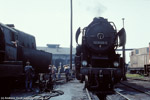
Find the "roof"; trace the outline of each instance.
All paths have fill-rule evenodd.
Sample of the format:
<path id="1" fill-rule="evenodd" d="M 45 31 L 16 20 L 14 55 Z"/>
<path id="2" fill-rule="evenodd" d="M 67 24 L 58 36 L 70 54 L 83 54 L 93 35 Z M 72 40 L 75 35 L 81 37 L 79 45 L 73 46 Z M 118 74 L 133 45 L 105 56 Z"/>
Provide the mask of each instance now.
<path id="1" fill-rule="evenodd" d="M 53 54 L 62 54 L 69 55 L 70 53 L 70 48 L 62 47 L 56 48 L 42 47 L 37 47 L 38 50 L 41 50 L 52 53 Z M 75 54 L 76 50 L 76 48 L 73 48 L 72 50 L 72 54 Z"/>
<path id="2" fill-rule="evenodd" d="M 57 48 L 61 45 L 57 44 L 48 44 L 46 45 L 50 48 Z"/>

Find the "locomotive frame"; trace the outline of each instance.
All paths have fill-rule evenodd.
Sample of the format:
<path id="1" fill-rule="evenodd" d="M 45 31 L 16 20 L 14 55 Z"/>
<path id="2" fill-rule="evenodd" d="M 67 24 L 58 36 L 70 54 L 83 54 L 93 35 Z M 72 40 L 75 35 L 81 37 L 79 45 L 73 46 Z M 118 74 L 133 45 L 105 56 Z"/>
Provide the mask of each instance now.
<path id="1" fill-rule="evenodd" d="M 75 63 L 76 69 L 76 78 L 82 81 L 85 81 L 85 88 L 87 88 L 92 91 L 99 94 L 100 93 L 102 98 L 107 96 L 106 95 L 113 92 L 113 90 L 114 84 L 118 83 L 121 79 L 125 77 L 125 63 L 124 56 L 120 58 L 120 54 L 118 54 L 114 51 L 116 50 L 118 46 L 122 46 L 124 50 L 126 48 L 124 48 L 126 41 L 126 35 L 125 30 L 123 27 L 118 33 L 115 24 L 112 22 L 108 22 L 108 20 L 103 18 L 104 17 L 97 17 L 99 18 L 94 18 L 92 22 L 86 27 L 83 29 L 78 28 L 77 32 L 76 33 L 76 41 L 78 45 L 76 49 Z M 81 46 L 78 42 L 78 38 L 81 32 L 82 34 L 82 41 Z M 123 49 L 123 54 L 125 54 L 125 52 Z"/>

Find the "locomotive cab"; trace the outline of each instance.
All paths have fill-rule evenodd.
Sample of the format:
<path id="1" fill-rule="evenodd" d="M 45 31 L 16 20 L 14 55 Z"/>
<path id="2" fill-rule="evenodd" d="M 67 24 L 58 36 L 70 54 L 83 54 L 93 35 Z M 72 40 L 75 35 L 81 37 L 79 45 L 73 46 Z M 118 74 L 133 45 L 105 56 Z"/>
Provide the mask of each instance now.
<path id="1" fill-rule="evenodd" d="M 0 27 L 0 62 L 4 61 L 5 51 L 4 39 L 4 35 Z"/>

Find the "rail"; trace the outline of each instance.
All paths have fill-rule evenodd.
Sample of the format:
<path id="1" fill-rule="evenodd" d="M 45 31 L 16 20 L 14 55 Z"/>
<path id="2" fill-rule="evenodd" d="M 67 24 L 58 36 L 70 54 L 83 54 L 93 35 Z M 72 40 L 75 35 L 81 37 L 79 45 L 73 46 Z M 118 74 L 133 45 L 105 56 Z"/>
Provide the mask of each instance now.
<path id="1" fill-rule="evenodd" d="M 93 94 L 89 91 L 88 90 L 87 88 L 85 89 L 88 97 L 88 100 L 99 100 L 97 96 Z"/>
<path id="2" fill-rule="evenodd" d="M 119 83 L 129 88 L 133 89 L 137 91 L 145 94 L 149 96 L 150 96 L 150 92 L 146 92 L 136 88 L 128 85 L 121 82 Z"/>
<path id="3" fill-rule="evenodd" d="M 93 100 L 92 99 L 87 88 L 86 87 L 86 92 L 89 100 Z"/>
<path id="4" fill-rule="evenodd" d="M 115 93 L 119 95 L 125 99 L 122 100 L 132 100 L 130 99 L 126 96 L 119 92 L 119 90 L 115 89 L 114 88 Z"/>

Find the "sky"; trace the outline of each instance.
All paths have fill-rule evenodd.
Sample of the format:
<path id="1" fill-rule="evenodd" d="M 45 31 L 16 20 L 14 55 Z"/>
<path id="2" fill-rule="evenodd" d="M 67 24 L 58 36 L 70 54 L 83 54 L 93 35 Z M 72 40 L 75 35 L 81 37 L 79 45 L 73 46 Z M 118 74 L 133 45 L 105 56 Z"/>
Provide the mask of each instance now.
<path id="1" fill-rule="evenodd" d="M 70 0 L 0 0 L 0 22 L 6 24 L 14 24 L 16 28 L 34 36 L 35 36 L 37 46 L 46 46 L 46 44 L 60 44 L 61 47 L 70 47 Z M 150 5 L 150 0 L 72 0 L 73 2 L 73 47 L 76 47 L 75 36 L 76 31 L 79 27 L 83 28 L 89 25 L 89 24 L 93 19 L 95 17 L 103 17 L 108 19 L 108 21 L 112 21 L 114 22 L 116 26 L 118 31 L 122 28 L 123 24 L 122 23 L 122 18 L 125 18 L 125 28 L 127 36 L 126 48 L 137 48 L 148 47 L 148 43 L 150 42 Z"/>

